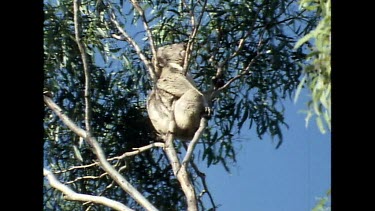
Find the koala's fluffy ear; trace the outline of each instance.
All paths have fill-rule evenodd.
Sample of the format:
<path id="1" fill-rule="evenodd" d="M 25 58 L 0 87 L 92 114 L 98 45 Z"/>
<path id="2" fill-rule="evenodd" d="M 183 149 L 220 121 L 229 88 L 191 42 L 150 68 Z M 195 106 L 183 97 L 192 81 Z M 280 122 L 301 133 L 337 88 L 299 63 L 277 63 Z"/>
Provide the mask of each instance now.
<path id="1" fill-rule="evenodd" d="M 157 57 L 157 60 L 159 67 L 166 67 L 167 65 L 167 60 L 164 59 L 160 57 Z"/>
<path id="2" fill-rule="evenodd" d="M 163 67 L 167 66 L 167 62 L 168 62 L 166 58 L 163 53 L 163 49 L 165 48 L 162 47 L 157 50 L 157 54 L 156 59 L 159 67 Z"/>

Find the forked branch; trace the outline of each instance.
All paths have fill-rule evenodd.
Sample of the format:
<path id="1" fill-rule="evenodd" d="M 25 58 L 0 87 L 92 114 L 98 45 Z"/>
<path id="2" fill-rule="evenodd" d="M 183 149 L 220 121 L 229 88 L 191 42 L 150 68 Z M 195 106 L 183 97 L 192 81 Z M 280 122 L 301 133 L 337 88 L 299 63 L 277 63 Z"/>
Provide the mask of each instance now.
<path id="1" fill-rule="evenodd" d="M 48 97 L 44 95 L 44 101 L 47 106 L 61 119 L 66 126 L 89 143 L 98 159 L 101 167 L 103 168 L 116 183 L 142 206 L 148 210 L 156 211 L 157 209 L 137 190 L 108 162 L 104 153 L 100 145 L 94 137 L 89 137 L 86 132 L 77 125 L 68 117 L 64 114 L 62 109 L 57 105 Z"/>
<path id="2" fill-rule="evenodd" d="M 188 69 L 188 62 L 190 58 L 192 50 L 193 50 L 193 44 L 196 36 L 197 36 L 199 28 L 201 24 L 202 19 L 206 8 L 207 2 L 207 0 L 204 0 L 204 4 L 203 4 L 201 12 L 198 18 L 198 20 L 196 23 L 195 18 L 193 8 L 190 10 L 191 20 L 193 28 L 193 31 L 189 38 L 189 42 L 188 40 L 186 51 L 184 60 L 183 73 L 186 74 Z M 185 4 L 186 6 L 186 3 Z"/>
<path id="3" fill-rule="evenodd" d="M 44 168 L 43 171 L 44 176 L 47 178 L 51 186 L 52 187 L 60 191 L 64 194 L 64 198 L 68 200 L 79 201 L 87 202 L 91 202 L 104 205 L 109 207 L 115 210 L 124 211 L 133 211 L 133 210 L 121 203 L 117 201 L 109 199 L 105 197 L 101 196 L 94 196 L 86 194 L 81 194 L 77 193 L 71 189 L 67 186 L 58 181 L 56 177 L 52 174 L 52 172 Z"/>
<path id="4" fill-rule="evenodd" d="M 173 144 L 174 136 L 173 134 L 175 130 L 176 125 L 174 116 L 174 112 L 173 112 L 169 112 L 169 132 L 166 137 L 166 141 L 164 149 L 170 162 L 171 163 L 174 174 L 179 182 L 184 193 L 187 201 L 187 210 L 190 211 L 197 211 L 198 209 L 197 204 L 197 200 L 194 188 L 191 181 L 188 173 L 186 170 L 186 168 L 182 168 L 175 149 Z M 174 110 L 174 107 L 175 103 L 173 103 L 172 107 L 172 111 Z"/>

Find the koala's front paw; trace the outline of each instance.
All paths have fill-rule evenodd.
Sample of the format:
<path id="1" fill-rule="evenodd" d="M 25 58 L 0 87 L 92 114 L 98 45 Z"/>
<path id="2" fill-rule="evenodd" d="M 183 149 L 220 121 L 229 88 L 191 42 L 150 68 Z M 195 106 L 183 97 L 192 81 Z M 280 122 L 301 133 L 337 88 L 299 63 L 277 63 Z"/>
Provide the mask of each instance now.
<path id="1" fill-rule="evenodd" d="M 210 119 L 213 114 L 213 109 L 212 109 L 209 107 L 205 107 L 204 110 L 203 115 L 206 119 Z"/>

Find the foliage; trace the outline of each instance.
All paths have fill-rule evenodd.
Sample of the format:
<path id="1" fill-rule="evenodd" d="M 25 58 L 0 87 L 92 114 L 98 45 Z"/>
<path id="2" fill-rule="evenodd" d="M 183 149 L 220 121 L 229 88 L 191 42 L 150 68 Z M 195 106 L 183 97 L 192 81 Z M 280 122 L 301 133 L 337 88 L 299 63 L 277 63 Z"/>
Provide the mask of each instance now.
<path id="1" fill-rule="evenodd" d="M 196 29 L 189 65 L 190 69 L 201 91 L 212 87 L 211 77 L 217 76 L 225 82 L 230 82 L 218 97 L 214 105 L 215 113 L 203 135 L 201 143 L 203 151 L 196 151 L 197 159 L 203 159 L 208 166 L 221 163 L 226 170 L 230 170 L 228 163 L 235 161 L 236 155 L 234 135 L 247 123 L 259 135 L 248 139 L 263 138 L 266 134 L 276 138 L 278 148 L 282 142 L 282 127 L 288 126 L 284 123 L 282 100 L 292 96 L 300 83 L 302 68 L 299 64 L 304 62 L 305 58 L 301 49 L 293 49 L 300 37 L 304 36 L 316 26 L 318 16 L 314 13 L 305 10 L 299 11 L 296 0 L 267 0 L 263 1 L 251 0 L 187 1 L 169 0 L 159 1 L 147 0 L 138 2 L 144 12 L 144 16 L 140 15 L 131 2 L 121 0 L 115 1 L 104 1 L 82 0 L 80 10 L 81 38 L 88 55 L 91 80 L 92 130 L 108 158 L 113 158 L 156 141 L 156 137 L 145 108 L 145 99 L 152 86 L 148 70 L 139 53 L 130 42 L 117 36 L 121 34 L 114 21 L 113 16 L 121 26 L 139 46 L 141 51 L 147 58 L 151 59 L 152 46 L 189 40 Z M 45 89 L 53 94 L 53 100 L 81 128 L 85 128 L 84 98 L 85 82 L 83 64 L 75 35 L 72 8 L 72 0 L 44 1 L 44 55 Z M 112 180 L 98 165 L 90 165 L 98 160 L 88 144 L 69 129 L 46 106 L 44 121 L 44 164 L 66 185 L 78 192 L 87 194 L 105 196 L 138 210 L 143 209 L 118 186 Z M 124 159 L 114 159 L 110 161 L 150 202 L 161 210 L 186 210 L 186 204 L 180 185 L 174 176 L 169 162 L 162 149 L 152 149 Z M 50 187 L 46 180 L 44 190 L 44 210 L 108 210 L 108 208 L 92 203 L 83 203 L 65 200 L 60 192 Z M 205 181 L 199 177 L 202 173 L 193 166 L 188 168 L 197 193 L 209 192 L 204 185 Z M 208 204 L 205 199 L 207 193 L 198 199 L 201 210 L 217 207 L 214 203 Z M 185 151 L 182 143 L 176 142 L 180 155 Z M 145 28 L 145 22 L 149 27 L 154 43 L 150 39 Z"/>
<path id="2" fill-rule="evenodd" d="M 316 28 L 302 38 L 297 42 L 295 47 L 298 48 L 302 45 L 306 44 L 310 39 L 314 39 L 314 44 L 307 43 L 311 47 L 310 52 L 307 56 L 308 64 L 305 65 L 303 77 L 300 83 L 299 88 L 295 96 L 295 102 L 299 95 L 299 90 L 306 84 L 311 93 L 311 99 L 308 103 L 308 109 L 306 119 L 306 127 L 310 119 L 313 114 L 317 115 L 316 120 L 318 127 L 322 133 L 326 133 L 326 126 L 330 131 L 331 127 L 331 0 L 325 0 L 316 1 L 310 0 L 302 0 L 300 3 L 301 7 L 310 10 L 316 11 L 322 18 Z"/>
<path id="3" fill-rule="evenodd" d="M 312 211 L 330 211 L 331 209 L 330 202 L 331 190 L 327 191 L 327 192 L 326 196 L 322 197 L 318 202 L 314 208 L 313 207 Z"/>

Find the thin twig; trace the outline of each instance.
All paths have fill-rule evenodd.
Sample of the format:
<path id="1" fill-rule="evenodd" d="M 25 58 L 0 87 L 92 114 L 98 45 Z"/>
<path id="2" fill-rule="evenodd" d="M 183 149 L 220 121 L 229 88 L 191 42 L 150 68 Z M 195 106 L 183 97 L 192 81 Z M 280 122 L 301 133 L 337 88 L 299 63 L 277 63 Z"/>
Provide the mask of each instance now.
<path id="1" fill-rule="evenodd" d="M 193 50 L 193 45 L 192 45 L 198 32 L 205 10 L 207 2 L 207 0 L 205 0 L 203 6 L 202 5 L 202 10 L 199 17 L 198 16 L 198 21 L 196 24 L 195 21 L 194 12 L 191 12 L 191 16 L 192 20 L 193 31 L 189 38 L 189 42 L 188 40 L 186 51 L 184 60 L 183 73 L 186 74 L 188 69 L 188 62 L 190 58 L 192 50 Z"/>
<path id="2" fill-rule="evenodd" d="M 254 57 L 249 63 L 246 68 L 241 71 L 238 75 L 230 79 L 224 86 L 220 87 L 217 91 L 221 91 L 227 88 L 231 83 L 245 75 L 251 74 L 249 70 L 252 65 L 261 54 L 262 56 L 262 54 L 259 49 L 263 46 L 263 39 L 261 38 L 258 43 L 257 49 L 257 53 Z"/>
<path id="3" fill-rule="evenodd" d="M 152 52 L 154 58 L 156 58 L 156 51 L 155 44 L 153 38 L 152 33 L 149 26 L 148 25 L 148 21 L 147 21 L 143 10 L 135 0 L 130 0 L 133 5 L 140 15 L 145 29 L 147 33 L 147 34 L 150 44 Z M 155 64 L 156 66 L 156 63 Z"/>
<path id="4" fill-rule="evenodd" d="M 249 37 L 250 37 L 255 28 L 255 26 L 257 18 L 254 18 L 251 24 L 251 26 L 244 36 L 240 39 L 239 44 L 236 51 L 230 56 L 223 61 L 218 64 L 217 68 L 216 77 L 220 77 L 223 73 L 223 66 L 227 64 L 230 60 L 236 57 L 242 49 L 245 43 L 245 40 Z M 258 17 L 260 13 L 260 11 L 258 11 L 256 17 Z M 209 59 L 211 60 L 214 58 L 212 57 Z"/>
<path id="5" fill-rule="evenodd" d="M 107 161 L 120 160 L 126 158 L 124 157 L 128 157 L 133 156 L 150 149 L 154 147 L 164 147 L 164 143 L 158 142 L 157 142 L 138 148 L 132 148 L 136 150 L 133 151 L 124 153 L 123 155 L 110 158 L 107 159 Z M 95 162 L 90 164 L 85 165 L 77 166 L 70 167 L 70 168 L 58 171 L 55 171 L 54 174 L 58 174 L 63 173 L 77 169 L 82 169 L 91 167 L 97 165 L 99 165 L 99 162 Z"/>
<path id="6" fill-rule="evenodd" d="M 219 63 L 217 68 L 216 77 L 218 77 L 222 75 L 223 70 L 223 66 L 229 62 L 232 59 L 237 56 L 242 49 L 244 45 L 245 41 L 246 38 L 251 35 L 250 31 L 248 31 L 248 32 L 244 37 L 240 39 L 239 44 L 236 51 L 230 56 L 228 57 L 223 61 Z"/>
<path id="7" fill-rule="evenodd" d="M 141 8 L 136 0 L 130 0 L 134 7 L 138 12 L 141 18 L 149 40 L 149 43 L 151 47 L 152 55 L 152 63 L 154 68 L 149 69 L 150 75 L 154 83 L 152 84 L 156 84 L 157 77 L 156 72 L 158 72 L 155 68 L 158 68 L 157 61 L 157 53 L 154 40 L 153 37 L 150 27 L 148 26 L 148 22 L 146 18 L 145 14 L 142 8 Z"/>
<path id="8" fill-rule="evenodd" d="M 65 182 L 65 184 L 71 184 L 81 180 L 95 179 L 99 179 L 109 174 L 105 172 L 98 176 L 87 176 L 77 177 L 73 180 Z"/>
<path id="9" fill-rule="evenodd" d="M 156 80 L 156 76 L 155 72 L 154 67 L 148 58 L 143 54 L 141 49 L 139 46 L 130 36 L 121 26 L 120 24 L 116 19 L 116 17 L 113 11 L 109 11 L 110 13 L 110 18 L 112 22 L 116 27 L 119 31 L 123 37 L 113 34 L 112 37 L 119 40 L 124 40 L 128 42 L 134 49 L 147 68 L 149 72 L 152 79 L 153 80 L 155 81 Z"/>
<path id="10" fill-rule="evenodd" d="M 110 159 L 107 160 L 113 160 L 118 159 L 118 160 L 122 159 L 126 157 L 134 156 L 135 155 L 140 154 L 140 153 L 155 147 L 160 147 L 164 148 L 165 146 L 165 144 L 160 142 L 155 142 L 157 143 L 153 143 L 139 148 L 132 148 L 136 150 L 135 151 L 129 152 L 127 152 L 120 156 L 114 157 Z"/>
<path id="11" fill-rule="evenodd" d="M 217 208 L 214 201 L 212 196 L 209 190 L 208 191 L 208 187 L 206 181 L 206 177 L 205 177 L 206 175 L 199 170 L 197 166 L 194 162 L 190 162 L 190 163 L 197 174 L 201 179 L 201 180 L 204 190 L 201 192 L 200 197 L 204 195 L 203 194 L 207 193 L 209 197 L 211 203 L 215 210 Z"/>
<path id="12" fill-rule="evenodd" d="M 64 173 L 70 171 L 72 171 L 78 169 L 83 169 L 91 167 L 98 165 L 99 165 L 99 162 L 95 162 L 87 165 L 75 166 L 70 167 L 70 168 L 57 171 L 52 172 L 55 174 L 59 174 Z"/>

